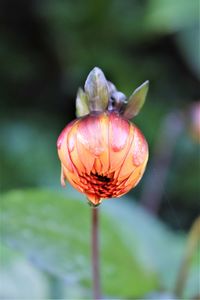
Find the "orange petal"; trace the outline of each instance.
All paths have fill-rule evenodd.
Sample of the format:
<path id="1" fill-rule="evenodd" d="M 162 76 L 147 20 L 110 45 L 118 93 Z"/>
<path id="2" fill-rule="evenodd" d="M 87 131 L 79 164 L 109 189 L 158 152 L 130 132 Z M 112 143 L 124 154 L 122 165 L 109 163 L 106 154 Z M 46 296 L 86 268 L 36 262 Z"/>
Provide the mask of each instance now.
<path id="1" fill-rule="evenodd" d="M 127 193 L 130 189 L 134 188 L 138 184 L 142 177 L 145 170 L 148 158 L 149 157 L 147 157 L 143 164 L 138 167 L 135 168 L 135 169 L 129 177 L 123 182 L 123 186 L 120 192 L 120 195 L 123 195 Z"/>
<path id="2" fill-rule="evenodd" d="M 110 118 L 109 133 L 109 137 L 110 143 L 109 147 L 110 163 L 110 167 L 109 171 L 111 172 L 116 171 L 120 168 L 126 156 L 131 144 L 132 140 L 131 130 L 131 126 L 128 121 L 123 120 L 123 119 L 115 114 L 111 114 Z"/>
<path id="3" fill-rule="evenodd" d="M 78 175 L 74 173 L 69 172 L 69 170 L 63 166 L 63 171 L 65 176 L 72 186 L 80 192 L 84 193 L 84 185 L 82 184 Z"/>
<path id="4" fill-rule="evenodd" d="M 126 146 L 129 135 L 130 129 L 130 125 L 128 121 L 123 119 L 118 115 L 115 113 L 111 113 L 110 116 L 109 120 L 110 122 L 110 133 L 109 131 L 110 136 L 109 137 L 111 141 L 111 147 L 114 152 L 118 152 L 120 151 Z"/>
<path id="5" fill-rule="evenodd" d="M 100 159 L 99 158 L 95 158 L 93 167 L 92 171 L 95 173 L 100 174 L 102 174 L 102 164 Z"/>
<path id="6" fill-rule="evenodd" d="M 88 116 L 82 119 L 78 127 L 77 134 L 77 146 L 78 154 L 82 163 L 86 169 L 89 175 L 94 165 L 95 159 L 102 156 L 103 161 L 102 164 L 107 162 L 108 166 L 108 151 L 106 156 L 107 146 L 105 142 L 106 137 L 105 128 L 106 130 L 105 122 L 106 114 L 102 114 L 100 115 Z"/>
<path id="7" fill-rule="evenodd" d="M 140 130 L 135 126 L 134 134 L 133 147 L 133 161 L 134 165 L 138 166 L 143 163 L 146 158 L 148 154 L 148 145 L 145 138 L 144 137 Z"/>
<path id="8" fill-rule="evenodd" d="M 102 175 L 106 175 L 106 174 L 109 170 L 110 165 L 109 154 L 109 120 L 107 115 L 104 115 L 101 119 L 101 123 L 102 141 L 105 150 L 99 155 L 99 159 L 100 159 L 102 166 L 102 170 L 101 168 Z"/>
<path id="9" fill-rule="evenodd" d="M 125 185 L 128 187 L 130 184 L 133 187 L 135 187 L 137 183 L 138 183 L 142 176 L 144 172 L 145 168 L 144 164 L 143 166 L 142 164 L 141 166 L 135 169 L 126 181 Z"/>
<path id="10" fill-rule="evenodd" d="M 73 122 L 72 122 L 66 127 L 65 128 L 61 133 L 59 137 L 57 142 L 58 152 L 59 157 L 62 163 L 65 167 L 69 169 L 69 171 L 73 172 L 74 170 L 74 168 L 69 154 L 68 147 L 68 136 L 71 130 L 78 120 L 77 120 Z"/>
<path id="11" fill-rule="evenodd" d="M 102 199 L 94 194 L 90 193 L 92 194 L 88 193 L 86 195 L 89 201 L 93 203 L 95 205 L 97 205 L 101 203 Z"/>
<path id="12" fill-rule="evenodd" d="M 123 180 L 128 177 L 129 177 L 132 172 L 136 169 L 136 167 L 133 163 L 132 152 L 132 147 L 133 147 L 131 144 L 131 148 L 130 148 L 128 153 L 124 160 L 122 165 L 119 171 L 117 176 L 119 181 Z"/>
<path id="13" fill-rule="evenodd" d="M 60 175 L 61 184 L 64 188 L 66 185 L 65 179 L 66 179 L 63 168 L 63 166 L 61 163 L 61 177 Z"/>
<path id="14" fill-rule="evenodd" d="M 130 127 L 129 136 L 126 144 L 123 150 L 122 149 L 119 153 L 111 152 L 112 154 L 110 161 L 111 159 L 111 166 L 115 166 L 115 173 L 114 177 L 116 178 L 121 174 L 120 176 L 126 178 L 133 170 L 133 164 L 127 163 L 126 164 L 130 151 L 131 146 L 132 148 L 133 134 L 133 126 L 131 125 Z M 123 179 L 122 177 L 121 180 Z M 121 158 L 120 156 L 121 154 Z M 118 159 L 118 163 L 117 161 Z"/>
<path id="15" fill-rule="evenodd" d="M 100 119 L 101 121 L 101 115 L 89 115 L 81 120 L 81 121 L 78 128 L 77 138 L 79 142 L 80 143 L 89 151 L 95 156 L 97 156 L 103 152 L 104 150 L 105 152 L 105 146 L 102 141 L 102 137 L 101 124 Z"/>
<path id="16" fill-rule="evenodd" d="M 118 176 L 118 179 L 121 180 L 133 173 L 134 170 L 134 173 L 136 169 L 148 159 L 148 146 L 146 141 L 142 134 L 137 127 L 134 126 L 133 129 L 134 127 L 133 141 L 128 154 L 127 155 L 126 159 L 125 159 Z"/>
<path id="17" fill-rule="evenodd" d="M 83 144 L 81 144 L 77 139 L 77 151 L 79 158 L 79 159 L 84 167 L 86 171 L 87 175 L 88 173 L 89 175 L 92 170 L 94 164 L 95 156 L 89 151 L 85 148 Z"/>
<path id="18" fill-rule="evenodd" d="M 80 154 L 78 152 L 78 145 L 77 136 L 78 124 L 77 122 L 77 126 L 74 126 L 69 133 L 68 136 L 67 142 L 69 154 L 71 161 L 72 162 L 74 167 L 75 167 L 76 171 L 78 174 L 83 173 L 87 172 L 86 171 L 85 167 L 82 163 Z"/>

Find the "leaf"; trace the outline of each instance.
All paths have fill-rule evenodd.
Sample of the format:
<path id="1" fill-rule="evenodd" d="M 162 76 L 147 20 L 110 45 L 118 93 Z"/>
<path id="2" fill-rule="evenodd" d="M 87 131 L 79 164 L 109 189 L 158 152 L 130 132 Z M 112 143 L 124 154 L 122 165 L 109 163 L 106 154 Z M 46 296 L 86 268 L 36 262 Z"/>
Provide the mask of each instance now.
<path id="1" fill-rule="evenodd" d="M 88 97 L 89 101 L 89 105 L 90 111 L 103 111 L 107 108 L 109 99 L 109 91 L 107 81 L 104 74 L 100 68 L 96 67 L 89 73 L 89 74 L 86 80 L 85 85 L 85 91 Z"/>
<path id="2" fill-rule="evenodd" d="M 0 249 L 0 299 L 30 299 L 30 293 L 32 299 L 46 299 L 47 293 L 47 279 L 42 272 L 35 268 L 33 266 L 29 261 L 17 254 L 15 252 L 4 246 L 3 246 L 1 242 Z"/>
<path id="3" fill-rule="evenodd" d="M 128 101 L 128 103 L 123 114 L 124 118 L 129 119 L 131 119 L 137 115 L 140 111 L 144 104 L 148 90 L 149 86 L 149 81 L 145 81 L 142 85 L 137 88 L 130 97 Z"/>
<path id="4" fill-rule="evenodd" d="M 10 120 L 1 116 L 0 136 L 1 136 L 0 151 L 0 167 L 2 176 L 1 177 L 1 186 L 2 190 L 13 188 L 40 186 L 60 186 L 59 178 L 60 170 L 60 165 L 58 162 L 56 151 L 56 141 L 61 129 L 64 124 L 58 126 L 55 118 L 51 119 L 46 115 L 41 116 L 37 113 L 30 114 L 30 111 L 26 116 L 23 114 L 19 114 L 11 115 Z"/>
<path id="5" fill-rule="evenodd" d="M 186 61 L 189 65 L 191 69 L 195 73 L 198 78 L 200 78 L 200 65 L 199 44 L 199 22 L 195 24 L 185 29 L 186 30 L 179 31 L 175 38 L 175 40 L 179 48 L 181 53 L 186 60 Z"/>
<path id="6" fill-rule="evenodd" d="M 86 93 L 84 93 L 84 91 L 80 88 L 79 87 L 76 99 L 76 115 L 77 117 L 81 117 L 85 115 L 89 114 L 88 99 Z"/>
<path id="7" fill-rule="evenodd" d="M 119 220 L 115 225 L 116 227 L 118 223 L 118 231 L 123 238 L 130 250 L 137 254 L 138 260 L 143 262 L 148 269 L 156 269 L 159 278 L 160 284 L 164 290 L 170 293 L 173 292 L 185 251 L 187 241 L 184 234 L 176 234 L 168 229 L 166 226 L 139 206 L 134 202 L 130 203 L 130 197 L 123 197 L 122 202 L 114 200 L 115 204 L 110 201 L 103 206 L 105 209 L 109 210 L 109 214 L 113 217 L 113 220 Z M 197 251 L 197 256 L 194 255 L 188 277 L 187 283 L 184 290 L 184 296 L 187 299 L 196 294 L 200 294 L 200 288 L 198 282 L 199 278 L 198 276 L 200 265 L 198 249 Z"/>
<path id="8" fill-rule="evenodd" d="M 82 295 L 88 298 L 91 290 L 90 225 L 90 207 L 86 204 L 83 196 L 71 191 L 69 187 L 65 196 L 55 192 L 35 189 L 24 191 L 14 191 L 3 195 L 1 200 L 2 216 L 2 242 L 19 250 L 38 266 L 49 273 L 65 280 L 68 292 L 73 284 L 73 290 L 81 290 Z M 122 197 L 121 199 L 105 200 L 100 207 L 100 255 L 102 282 L 102 289 L 105 295 L 134 298 L 158 290 L 158 283 L 156 273 L 159 277 L 159 283 L 164 289 L 169 291 L 173 290 L 184 252 L 186 241 L 185 236 L 175 234 L 168 229 L 160 222 L 127 197 Z M 198 293 L 198 279 L 199 261 L 196 256 L 191 269 L 185 292 L 187 297 Z M 82 202 L 76 199 L 82 198 Z"/>
<path id="9" fill-rule="evenodd" d="M 90 209 L 85 200 L 79 202 L 74 194 L 62 195 L 55 192 L 35 190 L 17 191 L 9 192 L 2 197 L 2 241 L 20 251 L 39 267 L 44 270 L 54 275 L 64 279 L 70 290 L 70 284 L 81 286 L 83 295 L 88 298 L 90 294 L 92 278 L 91 279 L 90 234 L 91 229 L 90 224 Z M 130 239 L 130 244 L 125 242 L 124 238 L 120 233 L 121 220 L 117 222 L 109 213 L 109 209 L 104 210 L 100 208 L 100 218 L 101 222 L 100 235 L 100 254 L 102 281 L 102 288 L 105 295 L 112 295 L 132 297 L 138 295 L 142 295 L 157 287 L 156 278 L 153 269 L 141 262 L 132 239 Z M 129 234 L 131 237 L 133 228 L 130 228 Z"/>
<path id="10" fill-rule="evenodd" d="M 163 0 L 151 0 L 148 2 L 147 9 L 146 26 L 147 30 L 153 30 L 154 32 L 165 33 L 176 33 L 180 31 L 190 27 L 194 24 L 198 24 L 199 20 L 199 1 L 197 0 L 190 1 L 184 0 L 180 1 L 168 0 L 169 1 Z"/>

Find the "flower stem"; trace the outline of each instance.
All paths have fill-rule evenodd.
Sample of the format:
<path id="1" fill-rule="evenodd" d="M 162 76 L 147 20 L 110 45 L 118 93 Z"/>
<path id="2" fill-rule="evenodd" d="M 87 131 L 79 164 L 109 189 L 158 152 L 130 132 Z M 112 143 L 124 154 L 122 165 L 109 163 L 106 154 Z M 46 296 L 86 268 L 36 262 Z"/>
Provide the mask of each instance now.
<path id="1" fill-rule="evenodd" d="M 198 217 L 193 224 L 191 229 L 190 230 L 187 244 L 184 257 L 179 271 L 174 292 L 177 297 L 182 299 L 183 293 L 186 283 L 189 271 L 195 251 L 197 250 L 198 243 L 200 242 L 200 217 Z"/>
<path id="2" fill-rule="evenodd" d="M 96 207 L 92 207 L 92 242 L 92 263 L 93 283 L 93 290 L 94 300 L 100 299 L 100 285 L 99 266 L 99 241 L 98 234 L 99 214 L 99 209 Z"/>
<path id="3" fill-rule="evenodd" d="M 162 121 L 160 130 L 158 132 L 158 137 L 156 141 L 152 161 L 152 167 L 150 172 L 146 179 L 140 201 L 145 208 L 150 212 L 155 215 L 158 213 L 166 186 L 166 183 L 175 149 L 179 137 L 184 129 L 185 124 L 182 112 L 175 111 L 168 114 Z"/>

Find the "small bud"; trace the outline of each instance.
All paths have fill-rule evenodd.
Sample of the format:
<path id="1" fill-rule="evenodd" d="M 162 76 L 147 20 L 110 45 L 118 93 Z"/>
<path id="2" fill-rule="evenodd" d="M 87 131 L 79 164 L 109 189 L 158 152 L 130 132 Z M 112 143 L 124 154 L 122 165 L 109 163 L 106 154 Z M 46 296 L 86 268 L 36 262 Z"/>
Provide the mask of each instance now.
<path id="1" fill-rule="evenodd" d="M 95 67 L 89 74 L 86 80 L 84 88 L 89 100 L 89 106 L 90 112 L 92 112 L 96 111 L 101 112 L 105 111 L 108 105 L 109 95 L 108 84 L 103 72 L 97 67 Z"/>
<path id="2" fill-rule="evenodd" d="M 118 91 L 114 91 L 111 95 L 109 101 L 108 111 L 116 111 L 120 112 L 122 109 L 122 108 L 126 102 L 126 97 L 122 92 Z"/>
<path id="3" fill-rule="evenodd" d="M 123 114 L 123 117 L 127 119 L 131 119 L 137 115 L 139 115 L 138 114 L 143 106 L 145 101 L 149 86 L 149 81 L 146 81 L 140 86 L 136 89 L 130 97 L 128 101 L 128 103 Z"/>
<path id="4" fill-rule="evenodd" d="M 113 82 L 107 81 L 109 93 L 110 95 L 114 92 L 118 90 L 117 89 L 116 86 L 112 83 Z"/>

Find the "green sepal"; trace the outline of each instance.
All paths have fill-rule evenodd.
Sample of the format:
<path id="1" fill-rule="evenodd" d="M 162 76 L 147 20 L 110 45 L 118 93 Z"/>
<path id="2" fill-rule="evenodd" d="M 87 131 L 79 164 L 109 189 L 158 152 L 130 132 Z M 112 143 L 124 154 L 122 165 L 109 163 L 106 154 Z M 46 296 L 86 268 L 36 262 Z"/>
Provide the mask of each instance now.
<path id="1" fill-rule="evenodd" d="M 88 200 L 88 205 L 93 208 L 98 208 L 102 202 L 101 200 L 98 204 L 95 204 Z"/>
<path id="2" fill-rule="evenodd" d="M 77 117 L 81 117 L 86 115 L 89 114 L 89 107 L 87 94 L 80 88 L 79 88 L 77 93 L 76 102 L 76 115 Z"/>
<path id="3" fill-rule="evenodd" d="M 127 119 L 131 119 L 137 115 L 139 113 L 145 102 L 145 101 L 149 86 L 149 81 L 147 80 L 133 92 L 129 99 L 123 114 L 123 117 Z"/>
<path id="4" fill-rule="evenodd" d="M 90 112 L 97 111 L 103 111 L 107 109 L 109 98 L 109 91 L 107 81 L 102 70 L 97 67 L 95 67 L 89 74 L 86 80 L 84 88 L 86 93 L 88 97 L 89 107 Z"/>

